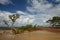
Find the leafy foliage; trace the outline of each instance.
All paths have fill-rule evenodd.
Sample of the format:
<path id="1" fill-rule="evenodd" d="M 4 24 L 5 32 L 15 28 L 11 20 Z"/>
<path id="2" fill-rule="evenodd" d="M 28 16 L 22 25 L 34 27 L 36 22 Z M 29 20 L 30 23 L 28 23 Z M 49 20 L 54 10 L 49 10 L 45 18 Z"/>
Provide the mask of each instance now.
<path id="1" fill-rule="evenodd" d="M 12 21 L 14 23 L 15 22 L 18 17 L 19 19 L 19 14 L 12 14 L 14 15 L 9 15 L 9 17 Z"/>
<path id="2" fill-rule="evenodd" d="M 49 23 L 53 26 L 59 26 L 60 24 L 60 17 L 56 17 L 54 16 L 53 18 L 47 21 Z"/>

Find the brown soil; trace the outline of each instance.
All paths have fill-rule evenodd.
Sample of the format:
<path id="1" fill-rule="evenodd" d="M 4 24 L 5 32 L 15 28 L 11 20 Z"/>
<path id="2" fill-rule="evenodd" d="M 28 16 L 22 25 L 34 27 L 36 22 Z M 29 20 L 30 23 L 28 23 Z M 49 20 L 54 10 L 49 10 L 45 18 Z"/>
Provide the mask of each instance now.
<path id="1" fill-rule="evenodd" d="M 13 35 L 12 33 L 8 33 L 10 32 L 0 34 L 0 40 L 60 40 L 60 32 L 58 33 L 47 31 L 45 30 L 41 31 L 37 30 L 39 31 L 27 32 L 21 34 Z M 1 30 L 0 32 L 2 32 Z"/>

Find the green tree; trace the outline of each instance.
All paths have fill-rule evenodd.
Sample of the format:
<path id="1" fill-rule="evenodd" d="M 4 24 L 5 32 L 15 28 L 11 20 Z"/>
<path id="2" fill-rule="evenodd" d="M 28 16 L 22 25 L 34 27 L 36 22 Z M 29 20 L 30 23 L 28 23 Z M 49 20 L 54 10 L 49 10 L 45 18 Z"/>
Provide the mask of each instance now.
<path id="1" fill-rule="evenodd" d="M 12 31 L 14 34 L 18 34 L 20 30 L 17 28 L 12 28 L 14 23 L 15 23 L 15 22 L 19 17 L 21 15 L 17 14 L 12 14 L 14 15 L 10 15 L 8 16 L 9 18 L 12 22 L 12 23 L 11 27 L 10 27 Z M 3 20 L 4 24 L 7 24 L 5 25 L 9 26 L 7 21 L 5 20 Z"/>
<path id="2" fill-rule="evenodd" d="M 14 23 L 19 17 L 19 14 L 15 14 L 7 16 L 12 20 L 12 27 Z M 3 20 L 4 24 L 7 24 L 5 25 L 9 26 L 7 21 L 5 20 Z"/>
<path id="3" fill-rule="evenodd" d="M 31 32 L 33 28 L 33 25 L 31 24 L 27 24 L 29 25 L 25 25 L 27 26 L 25 27 L 27 31 Z"/>
<path id="4" fill-rule="evenodd" d="M 18 32 L 20 31 L 16 28 L 12 28 L 14 23 L 15 23 L 15 21 L 19 18 L 19 14 L 12 14 L 14 15 L 9 15 L 10 20 L 11 18 L 12 23 L 12 27 L 11 28 L 14 34 L 20 33 Z"/>
<path id="5" fill-rule="evenodd" d="M 51 26 L 60 26 L 60 17 L 56 16 L 54 16 L 54 17 L 46 22 L 50 23 Z"/>
<path id="6" fill-rule="evenodd" d="M 12 27 L 14 23 L 19 17 L 19 14 L 12 14 L 14 15 L 9 15 L 9 17 L 12 21 Z"/>

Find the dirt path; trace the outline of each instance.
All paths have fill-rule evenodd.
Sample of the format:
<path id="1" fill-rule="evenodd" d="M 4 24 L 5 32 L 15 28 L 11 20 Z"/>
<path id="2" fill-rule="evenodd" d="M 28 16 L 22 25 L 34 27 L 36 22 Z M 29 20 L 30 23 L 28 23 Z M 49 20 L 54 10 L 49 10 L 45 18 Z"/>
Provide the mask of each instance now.
<path id="1" fill-rule="evenodd" d="M 60 33 L 56 33 L 45 31 L 35 31 L 31 32 L 26 32 L 22 34 L 13 35 L 9 34 L 6 34 L 0 35 L 0 40 L 60 40 Z"/>

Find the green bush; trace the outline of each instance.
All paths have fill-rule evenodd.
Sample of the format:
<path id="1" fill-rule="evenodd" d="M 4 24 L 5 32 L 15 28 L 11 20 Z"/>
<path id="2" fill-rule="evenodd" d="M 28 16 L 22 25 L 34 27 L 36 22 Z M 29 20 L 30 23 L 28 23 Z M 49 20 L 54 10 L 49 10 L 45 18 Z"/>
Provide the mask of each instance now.
<path id="1" fill-rule="evenodd" d="M 26 30 L 30 32 L 31 31 L 33 30 L 33 26 L 30 24 L 28 25 L 26 25 Z"/>
<path id="2" fill-rule="evenodd" d="M 24 28 L 20 27 L 22 28 L 19 27 L 17 28 L 13 28 L 12 31 L 15 35 L 16 34 L 23 33 L 25 31 Z"/>
<path id="3" fill-rule="evenodd" d="M 24 33 L 26 31 L 30 32 L 36 29 L 38 27 L 36 25 L 34 26 L 30 24 L 29 25 L 18 27 L 12 29 L 13 33 L 15 34 Z"/>

